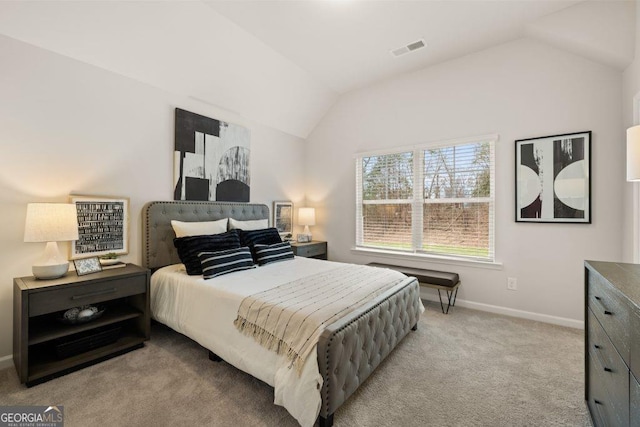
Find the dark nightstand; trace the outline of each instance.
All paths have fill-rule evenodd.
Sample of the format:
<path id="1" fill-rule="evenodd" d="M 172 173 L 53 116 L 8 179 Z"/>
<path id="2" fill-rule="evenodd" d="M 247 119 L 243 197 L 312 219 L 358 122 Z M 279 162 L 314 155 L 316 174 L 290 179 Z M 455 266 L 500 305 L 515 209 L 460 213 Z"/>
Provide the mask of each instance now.
<path id="1" fill-rule="evenodd" d="M 302 257 L 315 258 L 320 259 L 327 260 L 327 242 L 323 241 L 313 241 L 304 243 L 298 242 L 291 242 L 292 247 L 294 255 Z"/>
<path id="2" fill-rule="evenodd" d="M 14 299 L 13 360 L 21 382 L 31 386 L 144 346 L 144 341 L 150 338 L 149 270 L 129 263 L 125 268 L 118 268 L 78 277 L 74 271 L 61 278 L 52 280 L 39 280 L 32 277 L 14 278 Z M 86 323 L 71 325 L 63 323 L 60 319 L 67 309 L 85 305 L 92 305 L 105 310 L 102 316 Z"/>

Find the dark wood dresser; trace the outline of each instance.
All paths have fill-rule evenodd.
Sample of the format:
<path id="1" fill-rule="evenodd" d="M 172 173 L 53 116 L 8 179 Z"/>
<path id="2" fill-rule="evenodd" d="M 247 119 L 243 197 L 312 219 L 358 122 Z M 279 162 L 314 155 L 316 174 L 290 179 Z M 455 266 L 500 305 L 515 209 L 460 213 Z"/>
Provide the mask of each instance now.
<path id="1" fill-rule="evenodd" d="M 638 379 L 640 375 L 640 265 L 634 264 L 591 261 L 585 261 L 585 398 L 595 426 L 640 426 L 640 387 Z"/>

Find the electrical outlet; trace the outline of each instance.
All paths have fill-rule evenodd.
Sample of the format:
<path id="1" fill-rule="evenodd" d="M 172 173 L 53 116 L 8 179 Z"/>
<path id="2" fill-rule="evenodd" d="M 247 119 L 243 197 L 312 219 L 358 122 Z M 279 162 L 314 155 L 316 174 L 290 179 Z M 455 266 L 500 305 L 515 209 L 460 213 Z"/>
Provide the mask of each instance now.
<path id="1" fill-rule="evenodd" d="M 510 290 L 517 290 L 517 278 L 512 277 L 508 277 L 507 284 L 507 289 Z"/>

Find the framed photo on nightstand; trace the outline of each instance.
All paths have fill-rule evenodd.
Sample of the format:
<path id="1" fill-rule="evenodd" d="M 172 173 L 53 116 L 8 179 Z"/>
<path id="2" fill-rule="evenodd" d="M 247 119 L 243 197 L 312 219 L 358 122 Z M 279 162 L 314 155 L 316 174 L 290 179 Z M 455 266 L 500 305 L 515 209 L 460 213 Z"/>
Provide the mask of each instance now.
<path id="1" fill-rule="evenodd" d="M 73 260 L 76 272 L 78 276 L 94 273 L 102 271 L 102 267 L 98 257 L 89 257 L 91 258 L 77 259 Z"/>
<path id="2" fill-rule="evenodd" d="M 297 242 L 302 243 L 304 243 L 311 242 L 311 238 L 309 235 L 305 234 L 297 234 Z"/>

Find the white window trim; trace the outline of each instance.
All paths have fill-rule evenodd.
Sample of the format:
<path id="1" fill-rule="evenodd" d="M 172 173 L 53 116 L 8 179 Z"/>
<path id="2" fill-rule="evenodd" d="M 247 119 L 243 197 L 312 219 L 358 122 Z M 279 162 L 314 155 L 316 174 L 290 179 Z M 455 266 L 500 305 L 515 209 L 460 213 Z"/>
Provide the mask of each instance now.
<path id="1" fill-rule="evenodd" d="M 494 269 L 502 269 L 502 263 L 496 261 L 497 257 L 497 251 L 495 245 L 495 218 L 496 214 L 495 179 L 495 146 L 499 140 L 499 134 L 489 134 L 478 136 L 436 141 L 408 146 L 404 146 L 356 153 L 353 156 L 354 160 L 365 157 L 393 154 L 404 152 L 416 152 L 420 154 L 414 157 L 414 171 L 417 171 L 418 178 L 416 182 L 420 182 L 424 180 L 422 163 L 424 159 L 424 150 L 447 146 L 486 142 L 490 142 L 491 158 L 491 175 L 493 179 L 492 194 L 493 198 L 480 198 L 475 200 L 493 202 L 493 214 L 489 225 L 491 230 L 489 243 L 493 250 L 494 259 L 490 261 L 462 257 L 446 256 L 421 252 L 411 252 L 389 250 L 364 246 L 358 246 L 356 237 L 356 245 L 350 250 L 354 253 L 372 254 L 399 259 L 410 259 L 429 260 L 437 263 L 461 265 Z M 412 247 L 421 247 L 422 235 L 423 231 L 417 218 L 422 218 L 424 202 L 438 203 L 437 199 L 424 199 L 422 186 L 414 185 L 413 201 L 404 199 L 396 200 L 364 201 L 364 204 L 391 203 L 412 203 L 412 211 L 419 215 L 412 215 Z M 362 221 L 356 220 L 356 236 L 362 236 L 364 233 Z M 356 191 L 356 205 L 363 206 L 362 191 Z M 356 161 L 356 177 L 362 177 L 362 163 Z M 440 202 L 441 203 L 450 202 L 451 198 Z"/>
<path id="2" fill-rule="evenodd" d="M 444 256 L 422 253 L 404 252 L 365 247 L 351 247 L 351 253 L 358 255 L 366 255 L 398 260 L 410 260 L 428 262 L 436 264 L 455 265 L 477 268 L 499 270 L 503 270 L 503 264 L 498 261 L 484 261 L 454 257 Z"/>

